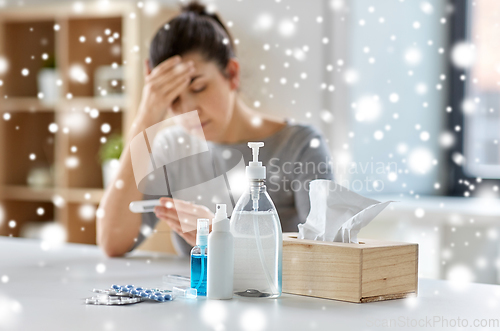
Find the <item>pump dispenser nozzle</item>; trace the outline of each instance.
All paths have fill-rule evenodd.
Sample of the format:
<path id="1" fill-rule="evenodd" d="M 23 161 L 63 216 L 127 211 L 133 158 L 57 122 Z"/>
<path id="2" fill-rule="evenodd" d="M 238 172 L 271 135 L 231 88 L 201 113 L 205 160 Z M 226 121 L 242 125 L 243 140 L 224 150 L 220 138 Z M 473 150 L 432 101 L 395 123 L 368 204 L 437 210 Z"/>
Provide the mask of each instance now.
<path id="1" fill-rule="evenodd" d="M 226 204 L 216 204 L 216 212 L 215 214 L 216 218 L 227 218 Z"/>
<path id="2" fill-rule="evenodd" d="M 208 237 L 209 233 L 209 220 L 207 219 L 198 219 L 197 222 L 197 230 L 196 241 L 196 245 L 201 246 L 206 246 L 207 244 Z"/>
<path id="3" fill-rule="evenodd" d="M 250 147 L 252 149 L 253 161 L 252 163 L 258 163 L 259 166 L 263 164 L 262 163 L 258 161 L 259 149 L 259 148 L 264 146 L 264 143 L 262 142 L 250 142 L 248 143 L 248 147 Z"/>
<path id="4" fill-rule="evenodd" d="M 249 162 L 249 164 L 246 168 L 246 173 L 248 178 L 252 180 L 264 180 L 266 177 L 266 170 L 265 166 L 262 166 L 262 162 L 259 162 L 258 158 L 259 152 L 259 148 L 264 146 L 264 142 L 249 142 L 248 145 L 252 150 L 253 160 Z"/>
<path id="5" fill-rule="evenodd" d="M 228 217 L 227 218 L 226 204 L 216 204 L 216 211 L 215 216 L 212 223 L 212 232 L 229 232 L 230 230 L 230 223 Z"/>

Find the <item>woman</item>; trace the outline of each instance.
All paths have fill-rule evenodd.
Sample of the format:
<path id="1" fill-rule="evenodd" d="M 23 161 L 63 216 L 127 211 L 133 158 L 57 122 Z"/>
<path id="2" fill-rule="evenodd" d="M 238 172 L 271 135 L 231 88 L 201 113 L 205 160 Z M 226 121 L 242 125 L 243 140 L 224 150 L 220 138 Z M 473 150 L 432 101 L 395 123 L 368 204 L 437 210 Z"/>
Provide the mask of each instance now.
<path id="1" fill-rule="evenodd" d="M 332 174 L 328 165 L 329 153 L 321 135 L 310 126 L 298 125 L 257 113 L 245 104 L 239 94 L 240 76 L 240 65 L 235 56 L 233 40 L 229 32 L 216 14 L 207 12 L 204 6 L 194 1 L 183 7 L 181 13 L 159 29 L 151 43 L 144 88 L 137 116 L 130 132 L 130 139 L 149 127 L 167 118 L 197 110 L 205 138 L 213 150 L 228 147 L 241 151 L 247 165 L 252 153 L 246 143 L 250 141 L 263 141 L 265 145 L 260 154 L 260 159 L 267 167 L 268 191 L 279 213 L 283 231 L 297 231 L 297 224 L 304 222 L 309 211 L 309 203 L 307 187 L 309 181 L 317 178 L 332 179 Z M 153 228 L 158 221 L 166 222 L 173 231 L 173 242 L 179 254 L 187 254 L 195 243 L 196 231 L 184 232 L 179 221 L 180 209 L 190 210 L 188 217 L 195 221 L 199 218 L 210 218 L 212 206 L 201 206 L 181 201 L 174 203 L 170 197 L 160 198 L 161 206 L 155 207 L 154 212 L 143 214 L 132 214 L 128 209 L 128 203 L 145 198 L 137 188 L 133 176 L 130 148 L 126 148 L 121 157 L 120 168 L 114 184 L 109 186 L 101 201 L 100 208 L 101 212 L 97 220 L 97 241 L 108 256 L 120 256 L 135 248 L 145 238 L 140 226 L 147 225 Z M 163 131 L 159 135 L 168 138 L 168 131 Z"/>

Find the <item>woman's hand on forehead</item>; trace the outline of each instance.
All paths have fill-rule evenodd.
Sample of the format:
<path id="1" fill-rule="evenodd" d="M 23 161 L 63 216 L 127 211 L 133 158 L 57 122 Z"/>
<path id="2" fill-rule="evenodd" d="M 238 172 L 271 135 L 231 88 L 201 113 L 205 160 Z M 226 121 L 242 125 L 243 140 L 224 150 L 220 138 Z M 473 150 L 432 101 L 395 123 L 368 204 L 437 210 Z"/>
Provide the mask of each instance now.
<path id="1" fill-rule="evenodd" d="M 189 85 L 191 81 L 191 76 L 195 71 L 193 61 L 182 62 L 181 57 L 177 55 L 166 60 L 154 68 L 145 78 L 145 83 L 137 119 L 141 127 L 148 127 L 157 123 L 163 120 L 177 98 Z"/>

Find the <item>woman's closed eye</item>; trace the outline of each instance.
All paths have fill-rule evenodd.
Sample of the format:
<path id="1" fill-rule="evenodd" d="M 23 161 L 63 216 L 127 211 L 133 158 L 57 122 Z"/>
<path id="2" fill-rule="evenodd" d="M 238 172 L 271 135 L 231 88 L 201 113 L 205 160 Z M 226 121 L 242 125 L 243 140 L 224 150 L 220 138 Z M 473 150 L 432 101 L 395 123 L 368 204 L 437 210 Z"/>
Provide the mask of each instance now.
<path id="1" fill-rule="evenodd" d="M 196 93 L 203 92 L 201 91 L 205 90 L 206 86 L 203 86 L 203 87 L 196 89 L 192 89 L 192 92 Z"/>

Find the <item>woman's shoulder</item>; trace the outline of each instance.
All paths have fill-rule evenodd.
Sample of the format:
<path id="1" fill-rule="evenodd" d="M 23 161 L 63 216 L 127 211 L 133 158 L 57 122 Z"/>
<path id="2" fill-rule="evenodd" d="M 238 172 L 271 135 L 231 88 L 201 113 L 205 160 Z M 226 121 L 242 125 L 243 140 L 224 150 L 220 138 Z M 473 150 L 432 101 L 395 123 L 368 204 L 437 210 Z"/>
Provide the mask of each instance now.
<path id="1" fill-rule="evenodd" d="M 282 139 L 288 140 L 289 142 L 300 143 L 300 144 L 309 143 L 309 139 L 318 138 L 322 138 L 322 135 L 318 129 L 311 125 L 307 124 L 296 123 L 287 121 L 286 126 L 279 132 Z"/>
<path id="2" fill-rule="evenodd" d="M 264 151 L 269 153 L 269 155 L 286 155 L 286 159 L 300 159 L 305 153 L 322 155 L 324 154 L 328 154 L 328 149 L 325 140 L 319 130 L 312 125 L 295 123 L 288 121 L 283 129 L 264 141 L 267 147 Z"/>

